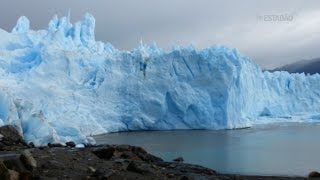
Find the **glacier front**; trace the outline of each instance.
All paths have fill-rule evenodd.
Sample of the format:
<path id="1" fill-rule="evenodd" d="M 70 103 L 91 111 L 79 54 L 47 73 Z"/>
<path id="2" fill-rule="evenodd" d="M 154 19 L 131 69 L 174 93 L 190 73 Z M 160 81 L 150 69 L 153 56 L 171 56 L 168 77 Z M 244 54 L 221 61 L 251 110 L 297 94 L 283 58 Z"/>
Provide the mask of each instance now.
<path id="1" fill-rule="evenodd" d="M 199 50 L 192 47 L 175 47 L 170 51 L 157 48 L 155 44 L 147 46 L 142 44 L 137 48 L 131 51 L 122 51 L 114 48 L 111 44 L 95 41 L 94 34 L 95 20 L 92 15 L 86 14 L 82 20 L 74 24 L 70 23 L 69 17 L 53 17 L 46 30 L 30 30 L 29 20 L 25 17 L 21 17 L 11 32 L 0 30 L 0 125 L 14 125 L 23 135 L 26 142 L 32 142 L 38 146 L 50 143 L 64 143 L 71 140 L 77 143 L 94 143 L 92 135 L 111 132 L 134 130 L 206 129 L 223 129 L 249 127 L 255 124 L 290 121 L 316 121 L 320 119 L 320 75 L 290 74 L 286 72 L 265 72 L 248 58 L 237 51 L 223 46 L 214 46 Z"/>

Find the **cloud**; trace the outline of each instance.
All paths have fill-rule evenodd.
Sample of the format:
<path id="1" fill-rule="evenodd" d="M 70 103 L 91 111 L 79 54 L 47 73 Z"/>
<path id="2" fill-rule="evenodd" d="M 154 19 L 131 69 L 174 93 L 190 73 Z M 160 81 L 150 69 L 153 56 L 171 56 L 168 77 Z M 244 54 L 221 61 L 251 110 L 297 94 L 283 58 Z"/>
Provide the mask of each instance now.
<path id="1" fill-rule="evenodd" d="M 312 0 L 306 2 L 302 0 L 286 0 L 282 1 L 272 0 L 253 1 L 255 0 L 235 1 L 227 0 L 223 1 L 205 0 L 190 1 L 178 0 L 106 0 L 89 1 L 85 0 L 67 0 L 46 1 L 30 0 L 26 1 L 13 0 L 0 2 L 0 27 L 7 30 L 11 30 L 19 16 L 24 15 L 30 19 L 32 28 L 37 29 L 46 28 L 49 21 L 54 14 L 66 15 L 70 8 L 72 21 L 78 21 L 85 12 L 91 12 L 96 18 L 96 39 L 106 42 L 110 42 L 120 49 L 130 49 L 136 47 L 141 39 L 145 42 L 156 42 L 160 47 L 169 48 L 176 44 L 185 45 L 192 44 L 197 47 L 201 48 L 216 44 L 224 44 L 228 46 L 235 47 L 261 65 L 265 67 L 270 68 L 302 59 L 307 59 L 320 56 L 317 46 L 319 48 L 319 19 L 320 1 Z M 292 14 L 296 13 L 293 20 L 285 22 L 269 21 L 261 21 L 256 17 L 268 15 Z"/>

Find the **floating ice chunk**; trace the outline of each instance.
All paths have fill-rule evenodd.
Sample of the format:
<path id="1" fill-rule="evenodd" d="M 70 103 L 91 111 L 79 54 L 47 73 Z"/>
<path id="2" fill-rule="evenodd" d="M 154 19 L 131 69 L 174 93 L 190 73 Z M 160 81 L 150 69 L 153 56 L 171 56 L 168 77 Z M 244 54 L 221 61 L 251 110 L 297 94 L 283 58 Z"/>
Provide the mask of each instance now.
<path id="1" fill-rule="evenodd" d="M 77 143 L 76 148 L 85 148 L 84 144 L 78 144 Z"/>

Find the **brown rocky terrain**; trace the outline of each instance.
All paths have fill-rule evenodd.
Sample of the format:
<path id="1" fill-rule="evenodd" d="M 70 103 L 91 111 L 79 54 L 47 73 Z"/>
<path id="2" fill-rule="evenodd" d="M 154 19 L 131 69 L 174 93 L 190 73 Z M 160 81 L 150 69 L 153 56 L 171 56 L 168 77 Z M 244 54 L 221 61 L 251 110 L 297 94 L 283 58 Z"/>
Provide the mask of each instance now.
<path id="1" fill-rule="evenodd" d="M 126 179 L 157 179 L 161 180 L 166 179 L 180 180 L 197 179 L 273 179 L 307 179 L 302 177 L 278 177 L 227 175 L 218 173 L 214 170 L 200 166 L 184 163 L 182 156 L 171 162 L 164 161 L 160 158 L 150 154 L 140 147 L 125 145 L 114 145 L 88 146 L 84 148 L 76 148 L 73 142 L 68 142 L 66 147 L 59 144 L 50 144 L 45 147 L 34 148 L 32 144 L 26 145 L 17 131 L 11 126 L 0 127 L 0 180 L 33 179 L 89 179 L 109 179 L 113 180 Z M 314 172 L 310 175 L 317 177 L 318 173 Z"/>

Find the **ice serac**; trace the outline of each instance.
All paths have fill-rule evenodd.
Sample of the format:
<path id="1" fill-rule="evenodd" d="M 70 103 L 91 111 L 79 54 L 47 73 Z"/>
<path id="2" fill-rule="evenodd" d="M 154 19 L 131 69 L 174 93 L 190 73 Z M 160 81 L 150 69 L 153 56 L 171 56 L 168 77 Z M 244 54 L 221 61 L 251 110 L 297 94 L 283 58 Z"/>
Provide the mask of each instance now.
<path id="1" fill-rule="evenodd" d="M 15 33 L 24 33 L 28 32 L 30 27 L 30 23 L 28 18 L 24 16 L 23 16 L 19 18 L 16 25 L 13 29 L 12 32 Z"/>
<path id="2" fill-rule="evenodd" d="M 199 50 L 192 47 L 176 47 L 168 51 L 160 49 L 154 44 L 147 46 L 142 44 L 131 51 L 121 51 L 114 48 L 111 44 L 95 41 L 94 36 L 95 21 L 92 15 L 86 14 L 82 21 L 72 24 L 67 17 L 59 18 L 54 16 L 47 29 L 35 31 L 29 29 L 29 21 L 24 17 L 20 18 L 12 34 L 0 29 L 0 115 L 0 125 L 11 124 L 17 127 L 27 142 L 34 142 L 37 146 L 49 143 L 64 143 L 71 140 L 77 143 L 93 143 L 92 135 L 111 132 L 134 130 L 204 129 L 218 129 L 247 127 L 256 124 L 289 121 L 315 121 L 320 119 L 320 75 L 291 74 L 284 72 L 263 72 L 260 67 L 234 49 L 227 48 L 223 46 L 214 46 Z"/>

